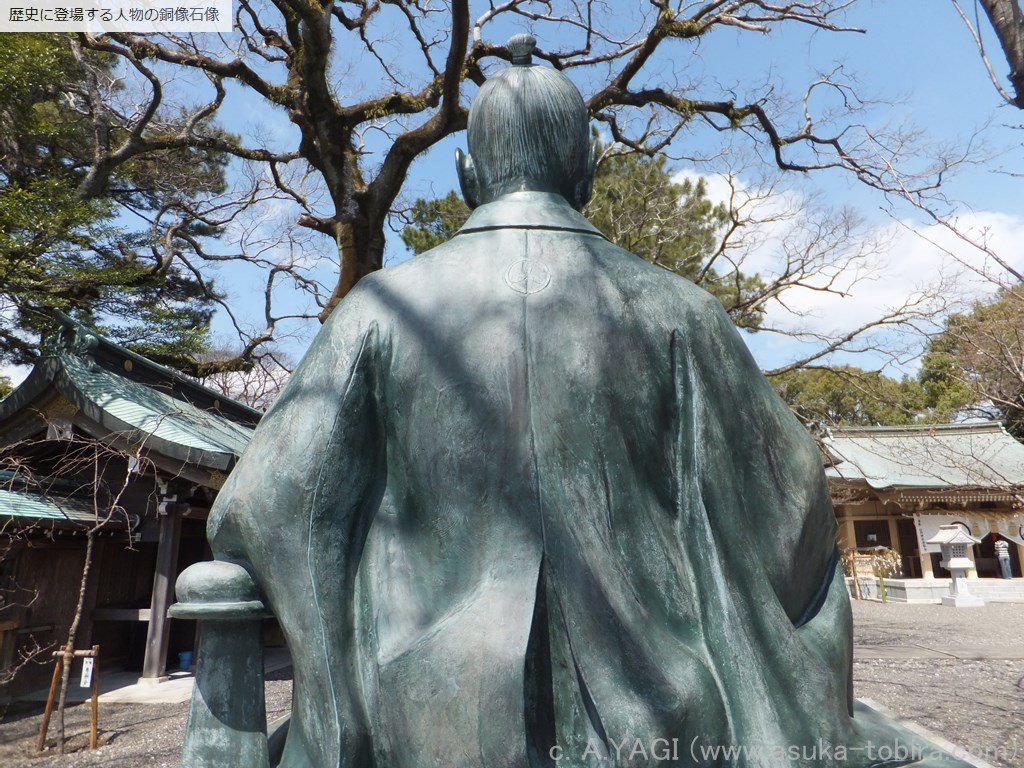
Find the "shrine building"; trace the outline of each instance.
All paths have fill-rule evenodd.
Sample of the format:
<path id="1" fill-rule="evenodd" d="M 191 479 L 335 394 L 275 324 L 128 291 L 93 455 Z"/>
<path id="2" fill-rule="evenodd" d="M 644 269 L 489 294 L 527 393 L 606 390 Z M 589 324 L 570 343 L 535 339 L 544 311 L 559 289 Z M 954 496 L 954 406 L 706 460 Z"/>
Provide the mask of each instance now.
<path id="1" fill-rule="evenodd" d="M 64 643 L 78 604 L 88 538 L 93 540 L 90 573 L 86 583 L 76 647 L 101 646 L 99 664 L 106 669 L 137 671 L 141 681 L 161 681 L 177 664 L 177 653 L 195 648 L 195 622 L 171 621 L 166 614 L 177 574 L 190 564 L 211 558 L 205 535 L 206 518 L 213 500 L 248 441 L 262 413 L 130 351 L 67 319 L 57 338 L 49 340 L 30 374 L 0 405 L 0 601 L 0 671 L 22 666 L 2 695 L 4 699 L 47 684 L 52 668 L 49 650 L 23 665 L 24 655 L 38 648 L 54 649 Z"/>
<path id="2" fill-rule="evenodd" d="M 958 524 L 982 542 L 967 551 L 975 566 L 968 574 L 972 592 L 990 600 L 1024 600 L 1024 581 L 1019 581 L 1024 553 L 1024 446 L 1003 429 L 998 421 L 975 423 L 917 426 L 832 428 L 822 440 L 826 469 L 838 521 L 840 546 L 864 552 L 881 545 L 899 552 L 902 570 L 885 579 L 889 600 L 916 602 L 936 602 L 948 590 L 949 574 L 941 567 L 938 546 L 926 544 L 944 524 Z M 1009 541 L 1013 580 L 1002 580 L 994 549 L 995 533 Z"/>

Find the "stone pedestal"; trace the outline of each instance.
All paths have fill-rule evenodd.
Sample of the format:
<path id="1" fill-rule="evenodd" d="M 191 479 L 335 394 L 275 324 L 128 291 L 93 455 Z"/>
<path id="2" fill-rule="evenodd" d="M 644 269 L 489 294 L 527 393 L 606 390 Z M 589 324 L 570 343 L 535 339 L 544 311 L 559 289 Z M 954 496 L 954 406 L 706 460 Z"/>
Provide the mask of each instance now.
<path id="1" fill-rule="evenodd" d="M 941 604 L 945 606 L 960 608 L 971 607 L 981 607 L 985 605 L 985 601 L 980 597 L 972 595 L 950 595 L 944 595 L 941 599 Z"/>
<path id="2" fill-rule="evenodd" d="M 206 562 L 193 565 L 183 572 L 177 582 L 178 603 L 171 607 L 169 613 L 173 618 L 194 619 L 200 621 L 200 639 L 195 663 L 196 677 L 180 765 L 189 768 L 223 768 L 227 766 L 245 766 L 249 768 L 269 768 L 269 761 L 263 672 L 262 621 L 268 614 L 248 573 L 242 567 L 226 562 Z"/>

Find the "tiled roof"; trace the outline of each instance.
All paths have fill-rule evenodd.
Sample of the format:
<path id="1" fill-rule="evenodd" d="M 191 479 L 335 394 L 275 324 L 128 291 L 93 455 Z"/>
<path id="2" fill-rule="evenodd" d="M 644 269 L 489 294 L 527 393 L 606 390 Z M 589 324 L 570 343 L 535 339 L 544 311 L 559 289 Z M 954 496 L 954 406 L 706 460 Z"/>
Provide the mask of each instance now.
<path id="1" fill-rule="evenodd" d="M 153 454 L 178 462 L 221 473 L 229 471 L 247 444 L 262 413 L 214 391 L 189 378 L 127 350 L 65 317 L 60 334 L 44 343 L 45 353 L 22 384 L 0 403 L 0 441 L 8 424 L 16 424 L 33 414 L 46 413 L 55 393 L 72 404 L 74 412 L 87 416 L 84 429 L 100 440 L 112 434 Z"/>
<path id="2" fill-rule="evenodd" d="M 59 355 L 64 370 L 76 389 L 103 411 L 144 433 L 178 445 L 203 451 L 232 454 L 239 457 L 254 431 L 214 412 L 197 408 L 186 400 L 174 397 L 154 387 L 141 384 L 72 355 Z"/>
<path id="3" fill-rule="evenodd" d="M 875 489 L 900 488 L 971 488 L 1004 489 L 1024 483 L 1024 446 L 1005 431 L 997 421 L 978 423 L 928 426 L 833 428 L 822 441 L 830 461 L 825 473 L 831 478 L 864 481 Z"/>
<path id="4" fill-rule="evenodd" d="M 84 500 L 55 496 L 45 496 L 29 490 L 17 490 L 5 487 L 0 489 L 0 531 L 13 518 L 19 518 L 22 525 L 25 519 L 62 523 L 80 523 L 91 524 L 97 522 L 94 508 Z"/>

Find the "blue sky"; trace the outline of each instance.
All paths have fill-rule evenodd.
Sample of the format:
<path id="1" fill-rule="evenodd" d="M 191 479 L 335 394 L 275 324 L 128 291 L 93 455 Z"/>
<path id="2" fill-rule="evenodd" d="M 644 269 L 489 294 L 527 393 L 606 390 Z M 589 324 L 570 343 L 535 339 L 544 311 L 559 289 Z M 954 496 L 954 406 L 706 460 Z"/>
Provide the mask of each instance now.
<path id="1" fill-rule="evenodd" d="M 861 93 L 894 101 L 892 105 L 880 106 L 870 113 L 877 119 L 909 120 L 925 129 L 935 142 L 960 141 L 991 120 L 1016 126 L 1021 120 L 1017 111 L 1003 107 L 988 80 L 972 40 L 949 4 L 932 0 L 877 0 L 860 4 L 849 17 L 850 25 L 867 27 L 867 33 L 808 33 L 807 28 L 793 25 L 764 36 L 730 29 L 717 30 L 696 48 L 684 42 L 665 47 L 665 54 L 691 58 L 686 66 L 695 80 L 708 79 L 742 90 L 744 82 L 768 80 L 784 89 L 799 89 L 821 71 L 840 64 L 858 79 Z M 457 186 L 451 156 L 455 147 L 465 145 L 463 134 L 440 144 L 414 166 L 409 188 L 417 192 L 444 191 Z M 1017 194 L 1018 183 L 1010 178 L 993 175 L 987 167 L 966 175 L 956 191 L 976 207 L 999 209 Z M 870 209 L 878 206 L 877 195 L 840 172 L 822 172 L 813 179 L 815 186 L 841 200 Z M 1010 131 L 991 130 L 994 143 L 1019 145 L 1021 140 Z M 994 64 L 1006 69 L 993 39 L 988 39 Z M 707 136 L 697 136 L 694 143 L 710 145 Z M 657 81 L 657 61 L 647 67 Z"/>
<path id="2" fill-rule="evenodd" d="M 991 161 L 962 172 L 948 184 L 952 195 L 971 209 L 1005 216 L 1012 226 L 1020 215 L 1018 179 L 997 170 L 1017 168 L 1020 137 L 1014 127 L 1022 121 L 1018 112 L 1002 105 L 989 81 L 970 35 L 950 4 L 933 0 L 877 0 L 856 5 L 846 22 L 867 29 L 867 33 L 835 33 L 809 30 L 805 25 L 780 26 L 768 36 L 722 27 L 698 43 L 671 41 L 641 75 L 656 83 L 664 80 L 663 70 L 671 69 L 699 85 L 695 94 L 716 98 L 725 89 L 753 97 L 762 83 L 797 96 L 821 73 L 840 66 L 862 96 L 887 102 L 868 108 L 862 118 L 874 127 L 887 122 L 916 125 L 922 132 L 922 140 L 931 145 L 962 144 L 983 127 Z M 875 305 L 886 306 L 899 299 L 894 284 L 908 292 L 913 287 L 906 281 L 924 277 L 943 257 L 908 231 L 899 236 L 885 258 L 895 270 L 891 276 L 883 262 L 877 278 L 857 287 L 846 300 L 811 306 L 799 325 L 831 333 L 863 320 Z M 883 211 L 886 201 L 843 171 L 823 171 L 807 175 L 791 174 L 782 180 L 788 195 L 816 196 L 832 207 L 852 207 L 869 225 L 893 228 L 892 214 Z M 272 109 L 244 89 L 234 89 L 220 115 L 225 127 L 246 136 L 257 128 L 290 144 L 295 133 L 282 111 Z M 440 143 L 414 164 L 404 192 L 405 199 L 444 194 L 457 186 L 453 160 L 454 149 L 466 146 L 464 133 Z M 243 313 L 257 318 L 261 310 L 262 276 L 253 270 L 225 270 L 222 281 Z M 812 347 L 767 333 L 746 337 L 762 365 L 769 369 L 801 356 Z M 362 64 L 340 73 L 339 88 L 349 93 L 378 92 L 383 86 L 376 72 Z M 711 154 L 722 145 L 720 135 L 699 129 L 676 142 L 679 154 Z M 535 31 L 542 49 L 565 41 L 550 39 L 551 29 L 532 29 L 526 25 L 490 29 L 497 40 L 514 31 Z M 397 236 L 389 237 L 388 264 L 409 257 Z M 316 325 L 299 330 L 299 338 L 290 342 L 293 357 L 298 357 Z M 921 227 L 920 218 L 906 206 L 894 211 L 907 227 Z M 848 358 L 872 367 L 885 364 L 884 355 L 860 355 Z M 990 33 L 986 36 L 994 64 L 1001 73 L 1003 62 Z M 710 174 L 716 169 L 677 163 L 678 171 Z M 586 96 L 595 86 L 571 71 Z M 226 336 L 231 331 L 223 316 L 214 327 Z M 904 258 L 911 277 L 899 271 Z M 331 280 L 331 269 L 325 269 L 324 280 Z"/>
<path id="3" fill-rule="evenodd" d="M 698 44 L 672 40 L 642 74 L 652 82 L 660 82 L 669 68 L 690 82 L 703 84 L 694 95 L 719 98 L 724 88 L 745 96 L 752 83 L 768 83 L 779 92 L 797 94 L 820 73 L 841 65 L 846 76 L 856 80 L 858 93 L 890 102 L 867 108 L 863 120 L 872 125 L 893 122 L 917 125 L 923 140 L 932 145 L 961 144 L 981 128 L 989 160 L 952 178 L 949 188 L 959 207 L 1008 250 L 1007 259 L 1024 258 L 1014 243 L 1024 238 L 1024 218 L 1019 201 L 1021 180 L 1002 171 L 1024 170 L 1020 152 L 1022 113 L 1002 105 L 986 74 L 971 37 L 950 3 L 933 0 L 869 0 L 855 5 L 846 22 L 868 29 L 866 34 L 815 32 L 802 25 L 781 26 L 768 36 L 727 28 L 715 30 Z M 865 222 L 865 226 L 892 233 L 893 245 L 876 260 L 876 275 L 843 299 L 821 302 L 814 296 L 805 297 L 808 315 L 799 322 L 822 332 L 844 328 L 925 282 L 946 258 L 918 234 L 948 243 L 907 206 L 886 213 L 886 200 L 842 171 L 824 171 L 808 175 L 790 174 L 783 179 L 784 194 L 798 198 L 815 196 L 832 207 L 851 207 Z M 294 130 L 283 111 L 273 110 L 247 90 L 232 87 L 219 119 L 226 128 L 247 138 L 258 132 L 278 139 L 281 147 L 293 144 Z M 414 164 L 403 197 L 442 195 L 457 186 L 453 160 L 454 148 L 466 146 L 463 133 L 439 144 Z M 263 275 L 251 269 L 225 267 L 217 275 L 242 317 L 260 322 Z M 800 356 L 810 348 L 783 337 L 760 334 L 746 337 L 763 368 L 772 368 Z M 339 73 L 338 88 L 354 94 L 382 89 L 379 77 L 362 64 Z M 721 144 L 720 135 L 698 130 L 679 138 L 676 149 L 683 154 L 711 153 Z M 307 323 L 288 344 L 293 358 L 299 357 L 317 325 Z M 1007 66 L 983 20 L 983 29 L 996 71 L 1002 76 Z M 390 236 L 387 259 L 389 264 L 408 257 L 398 237 Z M 715 167 L 676 163 L 677 171 L 714 177 Z M 489 35 L 500 41 L 511 31 L 536 31 L 525 25 L 489 28 Z M 870 366 L 883 366 L 885 357 L 871 354 L 849 359 Z M 547 29 L 537 31 L 541 48 L 559 45 Z M 214 331 L 227 338 L 232 331 L 224 316 L 217 317 Z M 282 306 L 295 305 L 296 298 L 281 293 Z M 578 83 L 586 96 L 594 85 L 582 79 Z M 912 360 L 890 371 L 913 370 Z M 785 323 L 777 307 L 769 316 Z M 318 271 L 329 282 L 330 267 Z M 317 246 L 329 253 L 329 241 Z"/>

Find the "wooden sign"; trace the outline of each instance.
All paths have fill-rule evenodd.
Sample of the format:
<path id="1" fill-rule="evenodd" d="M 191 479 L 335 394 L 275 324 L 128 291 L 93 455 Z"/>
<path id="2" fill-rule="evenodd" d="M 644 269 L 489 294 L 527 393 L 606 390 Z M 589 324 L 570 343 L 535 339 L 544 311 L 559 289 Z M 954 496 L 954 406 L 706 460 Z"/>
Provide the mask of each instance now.
<path id="1" fill-rule="evenodd" d="M 79 686 L 82 688 L 87 688 L 91 685 L 93 673 L 94 659 L 92 656 L 87 658 L 83 659 L 83 663 Z"/>

